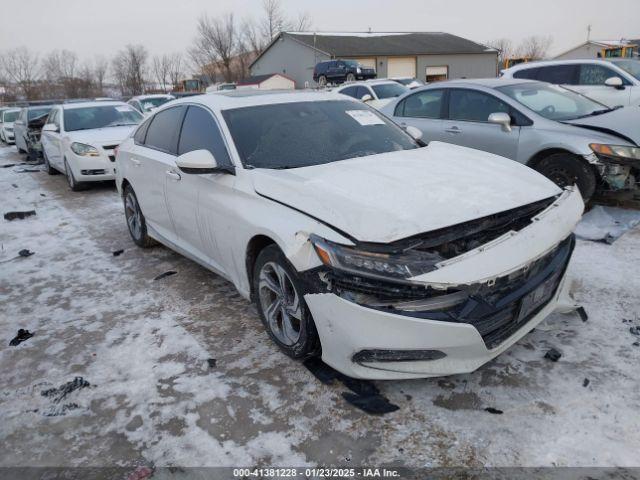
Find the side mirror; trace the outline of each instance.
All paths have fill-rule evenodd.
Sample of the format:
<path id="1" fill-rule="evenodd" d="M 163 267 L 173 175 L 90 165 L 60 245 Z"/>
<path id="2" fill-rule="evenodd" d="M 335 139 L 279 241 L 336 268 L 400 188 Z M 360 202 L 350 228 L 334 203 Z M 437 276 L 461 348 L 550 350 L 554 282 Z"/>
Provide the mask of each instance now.
<path id="1" fill-rule="evenodd" d="M 43 132 L 53 132 L 57 133 L 60 131 L 58 126 L 54 124 L 45 124 L 42 129 Z"/>
<path id="2" fill-rule="evenodd" d="M 419 129 L 413 126 L 406 126 L 405 130 L 413 139 L 417 141 L 421 139 L 423 135 L 423 132 Z"/>
<path id="3" fill-rule="evenodd" d="M 611 87 L 619 89 L 624 88 L 622 79 L 618 77 L 610 77 L 605 80 L 605 85 Z"/>
<path id="4" fill-rule="evenodd" d="M 510 115 L 504 112 L 496 112 L 489 115 L 488 120 L 489 123 L 497 124 L 502 126 L 502 130 L 506 132 L 512 132 L 511 125 L 511 119 Z"/>
<path id="5" fill-rule="evenodd" d="M 179 169 L 185 173 L 190 174 L 228 173 L 234 174 L 235 172 L 232 166 L 219 166 L 212 153 L 203 149 L 191 151 L 177 157 L 176 164 Z"/>
<path id="6" fill-rule="evenodd" d="M 366 94 L 361 97 L 361 101 L 366 103 L 373 100 L 373 98 L 370 94 Z"/>

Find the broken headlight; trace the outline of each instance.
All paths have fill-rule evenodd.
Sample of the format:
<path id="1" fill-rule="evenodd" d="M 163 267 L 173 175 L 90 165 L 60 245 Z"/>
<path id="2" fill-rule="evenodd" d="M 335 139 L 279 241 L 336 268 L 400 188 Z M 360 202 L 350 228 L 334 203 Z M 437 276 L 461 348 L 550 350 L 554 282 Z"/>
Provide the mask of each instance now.
<path id="1" fill-rule="evenodd" d="M 310 239 L 318 256 L 324 265 L 332 267 L 336 269 L 371 277 L 406 279 L 435 270 L 437 263 L 444 260 L 439 254 L 408 249 L 399 252 L 370 251 L 337 244 L 311 234 Z"/>
<path id="2" fill-rule="evenodd" d="M 609 145 L 605 144 L 591 143 L 589 146 L 599 159 L 604 160 L 614 160 L 619 159 L 636 160 L 640 160 L 640 147 L 620 145 Z"/>
<path id="3" fill-rule="evenodd" d="M 99 156 L 99 152 L 95 147 L 77 142 L 73 142 L 70 147 L 73 152 L 78 155 L 83 156 Z"/>

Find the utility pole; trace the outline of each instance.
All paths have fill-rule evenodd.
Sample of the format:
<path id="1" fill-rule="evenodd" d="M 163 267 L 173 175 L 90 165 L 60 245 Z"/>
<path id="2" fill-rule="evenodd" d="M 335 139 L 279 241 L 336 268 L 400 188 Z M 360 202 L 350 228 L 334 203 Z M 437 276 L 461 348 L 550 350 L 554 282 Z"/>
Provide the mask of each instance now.
<path id="1" fill-rule="evenodd" d="M 587 27 L 587 42 L 591 41 L 590 40 L 590 36 L 592 27 L 590 23 Z"/>

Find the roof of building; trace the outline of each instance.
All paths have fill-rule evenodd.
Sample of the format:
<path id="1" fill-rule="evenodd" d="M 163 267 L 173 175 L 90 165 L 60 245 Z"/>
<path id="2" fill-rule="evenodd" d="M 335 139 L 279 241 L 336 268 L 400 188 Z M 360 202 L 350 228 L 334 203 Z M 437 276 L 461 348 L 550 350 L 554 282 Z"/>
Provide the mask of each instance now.
<path id="1" fill-rule="evenodd" d="M 240 86 L 255 85 L 259 84 L 272 77 L 277 75 L 290 80 L 288 76 L 278 73 L 270 73 L 268 74 L 258 75 L 246 77 L 246 78 L 237 82 L 236 85 Z"/>
<path id="2" fill-rule="evenodd" d="M 497 53 L 497 50 L 458 36 L 442 32 L 281 32 L 254 61 L 252 65 L 282 37 L 286 36 L 309 47 L 333 57 L 374 56 L 395 56 L 418 55 Z"/>

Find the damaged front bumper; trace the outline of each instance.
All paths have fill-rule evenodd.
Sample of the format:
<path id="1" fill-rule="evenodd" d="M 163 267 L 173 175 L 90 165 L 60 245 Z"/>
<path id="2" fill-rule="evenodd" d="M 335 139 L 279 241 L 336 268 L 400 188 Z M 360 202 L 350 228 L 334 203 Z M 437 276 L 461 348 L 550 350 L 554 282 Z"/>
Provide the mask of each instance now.
<path id="1" fill-rule="evenodd" d="M 600 177 L 604 183 L 605 189 L 615 191 L 628 190 L 633 191 L 640 190 L 640 160 L 599 157 L 594 153 L 584 156 L 585 160 L 592 164 Z"/>
<path id="2" fill-rule="evenodd" d="M 572 231 L 582 212 L 583 204 L 577 189 L 568 189 L 548 208 L 534 217 L 532 223 L 521 230 L 506 234 L 489 243 L 440 264 L 438 269 L 415 278 L 403 285 L 358 279 L 348 275 L 325 274 L 330 286 L 324 291 L 317 289 L 306 294 L 305 299 L 313 316 L 321 340 L 323 360 L 341 372 L 356 378 L 385 379 L 419 378 L 471 372 L 508 348 L 533 328 L 555 309 L 566 293 L 566 271 L 574 245 Z M 427 303 L 426 311 L 421 311 L 420 289 L 447 291 L 440 304 Z M 399 301 L 371 302 L 371 298 L 391 298 L 395 296 Z"/>

